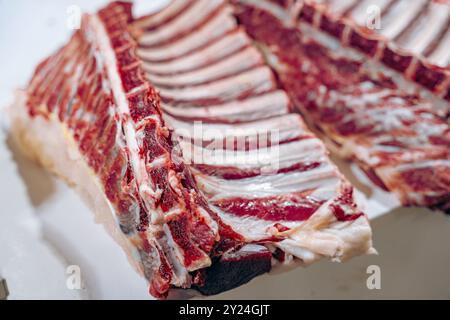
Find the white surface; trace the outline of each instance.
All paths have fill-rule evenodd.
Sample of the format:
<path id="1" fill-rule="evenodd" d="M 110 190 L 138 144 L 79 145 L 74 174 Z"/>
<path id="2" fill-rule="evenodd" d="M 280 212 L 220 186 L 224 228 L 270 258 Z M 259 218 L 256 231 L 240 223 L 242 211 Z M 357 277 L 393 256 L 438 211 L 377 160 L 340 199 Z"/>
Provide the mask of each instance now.
<path id="1" fill-rule="evenodd" d="M 1 187 L 0 187 L 2 206 L 0 213 L 0 275 L 6 279 L 10 290 L 12 299 L 35 299 L 39 298 L 58 299 L 79 299 L 82 293 L 78 291 L 70 291 L 66 289 L 65 283 L 66 279 L 65 274 L 64 259 L 42 240 L 42 233 L 41 226 L 33 211 L 28 199 L 25 188 L 17 172 L 16 167 L 11 158 L 11 154 L 3 143 L 0 146 L 0 164 L 1 168 L 0 175 Z M 0 139 L 4 142 L 4 134 L 0 131 Z"/>
<path id="2" fill-rule="evenodd" d="M 7 279 L 11 294 L 10 298 L 109 299 L 150 299 L 145 281 L 134 272 L 120 249 L 99 225 L 94 224 L 91 214 L 72 190 L 20 155 L 13 147 L 4 142 L 7 130 L 0 132 L 0 200 L 2 204 L 0 211 L 0 274 Z M 361 257 L 344 264 L 336 264 L 324 261 L 305 269 L 301 268 L 284 274 L 263 276 L 240 288 L 223 294 L 215 298 L 271 298 L 276 299 L 341 298 L 450 298 L 450 278 L 447 273 L 450 260 L 450 218 L 438 213 L 431 213 L 424 209 L 394 209 L 396 205 L 392 197 L 366 186 L 368 180 L 357 170 L 342 163 L 341 168 L 356 185 L 373 222 L 375 246 L 379 250 L 380 256 Z M 18 87 L 24 87 L 37 63 L 65 41 L 71 32 L 66 26 L 67 6 L 75 4 L 86 10 L 93 10 L 107 1 L 79 0 L 48 0 L 42 1 L 26 0 L 12 1 L 0 0 L 0 108 L 11 102 L 13 90 Z M 70 265 L 80 265 L 84 290 L 69 290 L 66 286 L 66 268 Z M 368 290 L 366 286 L 366 268 L 372 264 L 380 265 L 382 275 L 382 290 Z M 138 9 L 143 10 L 160 5 L 164 0 L 138 0 Z M 0 122 L 5 129 L 5 119 L 2 111 Z M 371 199 L 366 203 L 364 194 Z"/>

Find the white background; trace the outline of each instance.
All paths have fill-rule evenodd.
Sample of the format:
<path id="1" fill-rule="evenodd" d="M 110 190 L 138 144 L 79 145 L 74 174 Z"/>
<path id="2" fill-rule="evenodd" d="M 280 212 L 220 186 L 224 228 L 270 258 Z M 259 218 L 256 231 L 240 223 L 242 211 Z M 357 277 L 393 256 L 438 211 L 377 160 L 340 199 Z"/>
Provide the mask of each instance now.
<path id="1" fill-rule="evenodd" d="M 93 220 L 91 214 L 71 190 L 19 154 L 7 139 L 7 119 L 1 111 L 0 153 L 0 275 L 6 278 L 11 292 L 10 298 L 107 299 L 113 298 L 132 299 L 150 299 L 145 282 L 132 270 L 120 249 Z M 371 214 L 375 245 L 381 255 L 357 258 L 345 264 L 339 264 L 323 261 L 306 269 L 302 268 L 278 275 L 268 275 L 253 280 L 250 284 L 214 298 L 256 299 L 363 298 L 450 298 L 450 277 L 448 273 L 450 262 L 450 217 L 423 209 L 396 209 L 390 198 L 380 194 L 352 178 L 359 189 L 370 197 L 365 210 Z M 68 6 L 75 4 L 88 11 L 94 10 L 107 1 L 79 0 L 0 0 L 0 109 L 12 102 L 14 89 L 25 86 L 36 64 L 66 41 L 71 31 L 66 27 Z M 81 266 L 84 290 L 67 290 L 65 269 L 69 265 Z M 373 264 L 380 266 L 382 278 L 382 290 L 368 290 L 366 286 L 366 268 Z M 142 0 L 137 2 L 140 13 L 162 4 L 164 0 Z M 350 173 L 349 168 L 343 165 L 343 170 Z M 378 200 L 383 198 L 383 206 Z"/>

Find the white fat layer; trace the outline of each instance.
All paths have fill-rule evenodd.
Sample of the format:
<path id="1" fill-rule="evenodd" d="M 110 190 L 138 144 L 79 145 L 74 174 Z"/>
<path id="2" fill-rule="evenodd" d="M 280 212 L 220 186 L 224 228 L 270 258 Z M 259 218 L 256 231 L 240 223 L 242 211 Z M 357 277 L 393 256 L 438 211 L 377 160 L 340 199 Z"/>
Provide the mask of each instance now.
<path id="1" fill-rule="evenodd" d="M 249 122 L 233 124 L 214 124 L 204 123 L 200 121 L 193 122 L 181 121 L 169 116 L 165 116 L 174 129 L 176 134 L 184 137 L 205 140 L 216 140 L 228 137 L 242 137 L 266 133 L 277 133 L 281 135 L 284 132 L 293 132 L 294 136 L 297 137 L 301 135 L 310 135 L 310 131 L 307 131 L 300 116 L 295 114 L 289 113 L 291 114 L 285 114 L 278 117 Z"/>
<path id="2" fill-rule="evenodd" d="M 200 48 L 208 43 L 221 37 L 231 31 L 237 28 L 237 24 L 235 20 L 231 15 L 231 9 L 227 7 L 225 8 L 208 23 L 195 32 L 174 42 L 162 47 L 151 49 L 142 48 L 138 50 L 138 54 L 143 60 L 156 61 L 163 61 L 182 56 L 192 51 Z M 140 45 L 144 45 L 146 44 L 139 41 Z"/>
<path id="3" fill-rule="evenodd" d="M 214 105 L 206 107 L 178 107 L 167 104 L 163 104 L 163 109 L 169 114 L 176 118 L 192 119 L 193 121 L 197 119 L 202 120 L 213 119 L 225 122 L 249 122 L 269 118 L 275 118 L 280 115 L 285 114 L 289 112 L 289 101 L 285 91 L 278 90 L 273 92 L 267 93 L 260 96 L 253 97 L 240 101 L 229 102 L 221 105 Z"/>
<path id="4" fill-rule="evenodd" d="M 239 216 L 227 213 L 223 211 L 219 208 L 215 208 L 215 211 L 217 211 L 221 219 L 227 224 L 233 226 L 233 230 L 234 230 L 244 237 L 247 242 L 254 242 L 270 238 L 273 235 L 271 231 L 276 223 L 281 223 L 285 226 L 290 228 L 299 226 L 304 222 L 300 221 L 291 222 L 289 221 L 270 221 L 252 217 L 250 216 Z"/>
<path id="5" fill-rule="evenodd" d="M 264 144 L 263 139 L 279 142 L 297 138 L 303 135 L 307 136 L 311 134 L 305 127 L 303 122 L 299 115 L 293 114 L 285 114 L 277 117 L 250 122 L 234 124 L 211 124 L 200 122 L 191 123 L 175 119 L 169 116 L 165 116 L 166 120 L 174 130 L 176 135 L 186 140 L 194 139 L 196 142 L 205 141 L 216 141 L 220 144 L 214 146 L 218 147 L 223 145 L 222 140 L 226 139 L 226 145 L 231 144 L 230 147 L 234 145 L 235 141 L 241 144 L 245 142 L 245 138 L 247 139 L 260 137 L 259 146 L 263 148 Z"/>
<path id="6" fill-rule="evenodd" d="M 328 160 L 326 150 L 323 144 L 317 139 L 305 139 L 297 141 L 269 147 L 246 151 L 240 150 L 209 150 L 189 143 L 181 142 L 180 144 L 182 148 L 185 161 L 189 163 L 200 164 L 204 164 L 218 166 L 230 166 L 241 169 L 259 168 L 263 165 L 272 164 L 276 165 L 278 169 L 287 168 L 294 164 L 301 163 L 308 163 L 317 162 L 324 163 Z"/>
<path id="7" fill-rule="evenodd" d="M 149 74 L 169 75 L 174 74 L 184 73 L 189 71 L 198 69 L 204 66 L 218 61 L 228 56 L 241 50 L 252 43 L 246 34 L 240 29 L 236 30 L 236 31 L 224 36 L 202 49 L 191 52 L 167 62 L 156 62 L 144 61 L 144 67 Z M 142 52 L 143 54 L 142 58 L 146 58 L 144 52 L 152 52 L 152 49 L 142 49 L 138 51 L 139 56 Z"/>
<path id="8" fill-rule="evenodd" d="M 380 34 L 389 39 L 394 39 L 401 34 L 401 32 L 405 30 L 417 16 L 424 7 L 427 4 L 428 0 L 418 0 L 414 1 L 406 0 L 399 0 L 389 11 L 386 15 L 382 17 L 383 28 L 379 30 Z"/>
<path id="9" fill-rule="evenodd" d="M 449 28 L 440 42 L 438 46 L 428 58 L 430 62 L 442 67 L 448 67 L 450 64 L 450 50 L 448 49 L 448 45 L 450 42 L 450 28 Z"/>
<path id="10" fill-rule="evenodd" d="M 182 74 L 180 74 L 165 76 L 152 75 L 150 71 L 148 74 L 148 78 L 154 85 L 168 87 L 168 88 L 175 87 L 180 87 L 193 86 L 213 81 L 218 79 L 227 77 L 252 68 L 262 64 L 263 60 L 259 52 L 253 47 L 248 47 L 248 48 L 224 59 L 217 63 Z M 145 62 L 144 64 L 144 70 L 145 68 Z"/>
<path id="11" fill-rule="evenodd" d="M 134 26 L 145 29 L 149 29 L 158 27 L 164 22 L 177 14 L 184 8 L 186 4 L 186 0 L 172 0 L 170 4 L 158 12 L 146 17 L 141 18 L 134 22 Z"/>
<path id="12" fill-rule="evenodd" d="M 444 28 L 447 28 L 450 16 L 450 6 L 447 4 L 442 4 L 430 2 L 429 6 L 423 12 L 421 16 L 414 23 L 412 30 L 408 31 L 409 35 L 405 38 L 401 37 L 397 42 L 402 48 L 409 51 L 415 55 L 421 55 L 428 47 L 437 38 Z"/>
<path id="13" fill-rule="evenodd" d="M 371 237 L 371 230 L 366 217 L 361 217 L 355 220 L 343 222 L 337 221 L 333 213 L 325 203 L 303 224 L 297 228 L 290 230 L 283 234 L 287 234 L 289 238 L 295 241 L 291 245 L 308 250 L 316 254 L 332 258 L 335 261 L 344 261 L 353 256 L 368 253 L 375 253 L 376 251 L 372 248 Z"/>
<path id="14" fill-rule="evenodd" d="M 368 253 L 377 253 L 372 247 L 370 227 L 366 218 L 362 217 L 352 221 L 342 222 L 338 221 L 330 209 L 330 205 L 334 200 L 329 200 L 320 207 L 309 219 L 291 227 L 289 231 L 279 232 L 272 230 L 274 236 L 285 238 L 281 241 L 272 244 L 281 249 L 289 255 L 294 256 L 299 259 L 301 264 L 308 265 L 318 260 L 323 257 L 328 257 L 335 261 L 344 261 L 353 256 Z"/>
<path id="15" fill-rule="evenodd" d="M 274 79 L 271 70 L 267 67 L 263 66 L 228 78 L 216 81 L 212 83 L 199 86 L 179 89 L 174 89 L 160 88 L 160 93 L 163 98 L 170 99 L 177 101 L 188 101 L 204 99 L 212 99 L 220 97 L 221 101 L 227 101 L 238 98 L 241 95 L 250 92 L 253 94 L 263 93 L 275 89 Z"/>
<path id="16" fill-rule="evenodd" d="M 166 164 L 168 160 L 168 155 L 166 154 L 164 154 L 160 156 L 155 158 L 153 161 L 147 164 L 149 168 L 155 168 L 162 167 Z"/>
<path id="17" fill-rule="evenodd" d="M 295 257 L 300 260 L 301 265 L 307 266 L 322 258 L 322 255 L 314 252 L 306 247 L 299 245 L 297 241 L 290 239 L 285 239 L 277 243 L 274 243 L 274 246 Z"/>
<path id="18" fill-rule="evenodd" d="M 247 244 L 243 246 L 239 251 L 240 252 L 246 253 L 247 252 L 259 252 L 267 250 L 260 245 L 254 244 Z"/>
<path id="19" fill-rule="evenodd" d="M 156 46 L 175 37 L 182 32 L 204 21 L 207 17 L 224 4 L 224 0 L 198 0 L 184 10 L 183 13 L 164 25 L 164 27 L 145 33 L 140 40 L 142 44 L 149 46 Z"/>
<path id="20" fill-rule="evenodd" d="M 341 184 L 340 176 L 338 176 L 335 169 L 332 165 L 326 163 L 319 167 L 305 172 L 295 172 L 261 175 L 254 177 L 236 180 L 227 180 L 211 176 L 207 176 L 199 173 L 195 176 L 201 189 L 210 197 L 210 201 L 216 201 L 222 199 L 237 197 L 244 198 L 256 198 L 267 197 L 305 191 L 314 190 L 321 194 L 320 189 L 324 188 L 328 189 L 332 186 L 337 190 Z"/>
<path id="21" fill-rule="evenodd" d="M 339 91 L 329 91 L 327 98 L 323 95 L 318 98 L 319 102 L 324 102 L 328 104 L 334 104 L 338 101 L 342 101 L 346 103 L 347 106 L 354 108 L 357 110 L 361 109 L 365 109 L 367 105 L 371 105 L 376 104 L 381 102 L 383 98 L 389 97 L 394 92 L 390 89 L 387 89 L 374 92 L 370 92 L 372 84 L 369 82 L 363 82 L 359 84 L 359 89 L 364 90 L 361 95 L 355 95 L 353 91 L 349 94 L 345 94 Z M 320 92 L 326 93 L 326 89 L 323 85 L 319 88 L 324 90 Z M 326 101 L 321 100 L 326 98 Z"/>

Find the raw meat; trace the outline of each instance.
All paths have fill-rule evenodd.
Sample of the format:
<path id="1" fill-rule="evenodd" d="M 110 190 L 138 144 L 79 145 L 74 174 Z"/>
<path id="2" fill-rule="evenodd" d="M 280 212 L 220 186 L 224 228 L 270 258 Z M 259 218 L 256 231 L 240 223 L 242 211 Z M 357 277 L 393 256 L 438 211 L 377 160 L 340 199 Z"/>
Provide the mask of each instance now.
<path id="1" fill-rule="evenodd" d="M 304 33 L 299 28 L 283 23 L 275 11 L 255 5 L 250 1 L 242 1 L 237 10 L 239 20 L 251 36 L 263 46 L 268 58 L 276 70 L 280 81 L 296 105 L 309 122 L 324 138 L 330 147 L 343 157 L 356 161 L 372 180 L 382 188 L 395 193 L 404 205 L 428 206 L 450 212 L 450 129 L 447 121 L 438 115 L 430 102 L 417 95 L 408 93 L 398 87 L 393 80 L 379 72 L 371 72 L 366 66 L 363 60 L 340 55 L 337 50 L 332 50 Z"/>
<path id="2" fill-rule="evenodd" d="M 290 102 L 285 92 L 279 89 L 271 70 L 233 17 L 230 5 L 219 0 L 175 1 L 159 12 L 132 22 L 130 3 L 112 3 L 95 15 L 84 15 L 81 28 L 65 46 L 38 66 L 26 92 L 21 92 L 12 113 L 15 135 L 27 152 L 78 189 L 95 209 L 98 218 L 124 249 L 135 268 L 149 280 L 151 294 L 158 298 L 166 298 L 170 288 L 193 288 L 204 294 L 214 294 L 237 287 L 258 275 L 270 271 L 273 266 L 295 262 L 306 265 L 322 258 L 342 261 L 357 255 L 373 252 L 370 227 L 367 218 L 354 201 L 352 187 L 329 160 L 324 145 L 307 129 L 299 115 L 289 113 Z M 131 22 L 134 36 L 139 40 L 139 49 L 129 30 Z M 204 127 L 198 132 L 199 120 Z"/>
<path id="3" fill-rule="evenodd" d="M 300 117 L 289 113 L 290 103 L 285 93 L 279 89 L 271 71 L 265 64 L 263 58 L 247 36 L 237 25 L 230 6 L 224 0 L 200 1 L 194 3 L 203 9 L 196 10 L 197 16 L 206 17 L 202 22 L 184 18 L 190 11 L 189 7 L 176 11 L 177 0 L 159 13 L 138 19 L 133 24 L 139 43 L 138 55 L 143 59 L 143 65 L 150 81 L 160 92 L 165 119 L 172 128 L 182 147 L 184 160 L 188 163 L 200 188 L 219 213 L 220 217 L 246 238 L 257 242 L 273 236 L 266 231 L 273 226 L 273 221 L 283 216 L 286 226 L 291 229 L 314 212 L 326 201 L 350 190 L 327 158 L 325 149 L 319 140 L 308 131 Z M 155 29 L 155 20 L 160 21 L 169 11 L 175 17 Z M 308 197 L 311 191 L 321 196 L 312 201 Z M 248 223 L 242 223 L 242 216 L 247 217 Z M 184 30 L 197 30 L 185 35 Z M 198 120 L 203 123 L 196 127 Z"/>
<path id="4" fill-rule="evenodd" d="M 281 4 L 294 15 L 294 19 L 311 24 L 315 27 L 328 33 L 340 39 L 344 45 L 358 49 L 375 59 L 403 74 L 408 78 L 422 85 L 436 94 L 450 101 L 450 5 L 448 1 L 436 0 L 338 0 L 290 0 Z"/>

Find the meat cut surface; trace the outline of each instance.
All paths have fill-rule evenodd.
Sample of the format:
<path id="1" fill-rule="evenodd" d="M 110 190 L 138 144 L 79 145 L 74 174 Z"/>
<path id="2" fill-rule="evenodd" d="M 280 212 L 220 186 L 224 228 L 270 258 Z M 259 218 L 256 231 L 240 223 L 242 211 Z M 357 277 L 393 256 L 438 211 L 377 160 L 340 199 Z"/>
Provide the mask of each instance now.
<path id="1" fill-rule="evenodd" d="M 413 1 L 405 0 L 328 0 L 324 1 L 314 0 L 289 0 L 278 2 L 284 7 L 288 9 L 298 21 L 310 23 L 315 27 L 336 37 L 345 45 L 359 50 L 395 70 L 404 74 L 407 78 L 412 80 L 432 91 L 439 96 L 450 101 L 450 28 L 450 2 L 440 0 L 417 0 Z"/>
<path id="2" fill-rule="evenodd" d="M 278 265 L 295 263 L 307 265 L 322 258 L 342 261 L 357 255 L 373 252 L 370 227 L 367 218 L 355 202 L 352 187 L 331 162 L 323 144 L 306 126 L 300 115 L 291 113 L 291 99 L 279 86 L 273 72 L 233 15 L 233 9 L 225 0 L 174 0 L 161 11 L 132 21 L 130 4 L 121 2 L 112 3 L 94 15 L 84 15 L 81 30 L 76 31 L 69 43 L 38 66 L 26 92 L 26 111 L 16 116 L 25 128 L 39 121 L 56 124 L 63 129 L 67 148 L 75 146 L 89 170 L 91 179 L 100 187 L 114 215 L 113 225 L 126 239 L 129 257 L 149 282 L 151 295 L 164 299 L 172 288 L 193 288 L 204 294 L 215 294 L 237 287 Z M 59 150 L 43 156 L 56 161 Z"/>
<path id="3" fill-rule="evenodd" d="M 408 93 L 398 87 L 392 79 L 379 72 L 373 72 L 365 65 L 363 60 L 340 55 L 304 33 L 296 27 L 288 26 L 271 11 L 251 4 L 242 4 L 237 8 L 239 20 L 253 38 L 266 48 L 265 51 L 277 72 L 280 81 L 298 108 L 312 126 L 324 136 L 330 147 L 345 158 L 355 160 L 373 181 L 382 188 L 395 193 L 404 205 L 415 205 L 441 209 L 449 213 L 450 207 L 450 129 L 447 121 L 437 114 L 431 103 L 417 95 Z"/>

